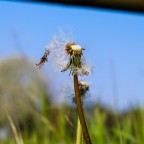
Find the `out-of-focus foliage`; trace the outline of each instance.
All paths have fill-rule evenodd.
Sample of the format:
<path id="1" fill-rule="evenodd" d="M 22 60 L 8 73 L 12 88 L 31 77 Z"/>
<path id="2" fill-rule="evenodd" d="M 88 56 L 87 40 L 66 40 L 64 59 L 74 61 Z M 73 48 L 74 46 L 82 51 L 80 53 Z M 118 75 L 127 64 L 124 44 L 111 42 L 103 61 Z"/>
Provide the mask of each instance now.
<path id="1" fill-rule="evenodd" d="M 143 138 L 144 132 L 143 122 L 144 114 L 144 110 L 138 108 L 136 109 L 132 109 L 129 111 L 124 113 L 118 114 L 117 114 L 112 111 L 105 108 L 98 104 L 97 104 L 91 109 L 85 110 L 88 126 L 91 138 L 93 143 L 100 144 L 143 144 L 144 142 L 144 136 Z M 28 134 L 30 132 L 26 129 L 23 133 L 21 130 L 22 137 L 24 142 L 24 144 L 40 144 L 38 143 L 45 144 L 74 144 L 76 139 L 77 116 L 76 110 L 73 108 L 68 107 L 70 106 L 63 105 L 60 107 L 53 106 L 51 105 L 47 106 L 47 110 L 45 110 L 41 113 L 39 113 L 39 120 L 40 120 L 34 128 L 34 131 L 31 131 L 30 137 Z M 8 139 L 1 141 L 7 144 L 15 143 L 14 136 L 12 137 L 11 137 L 6 138 Z"/>
<path id="2" fill-rule="evenodd" d="M 15 137 L 13 133 L 9 133 L 9 136 L 7 131 L 4 131 L 6 126 L 10 128 L 10 123 L 7 121 L 3 121 L 8 118 L 4 116 L 7 111 L 10 115 L 17 130 L 17 132 L 21 134 L 24 144 L 74 144 L 76 139 L 77 117 L 77 111 L 73 108 L 69 106 L 64 104 L 60 106 L 57 106 L 51 103 L 47 94 L 46 87 L 45 83 L 42 78 L 38 73 L 34 65 L 29 61 L 25 59 L 17 58 L 11 58 L 13 59 L 8 59 L 0 63 L 0 118 L 1 122 L 0 131 L 0 144 L 15 144 Z M 106 108 L 99 104 L 95 104 L 92 108 L 85 108 L 85 113 L 88 126 L 90 134 L 93 144 L 144 144 L 144 128 L 143 124 L 144 120 L 144 110 L 141 108 L 131 108 L 129 111 L 121 113 L 120 114 Z M 2 137 L 2 129 L 5 134 L 6 132 L 6 137 Z"/>
<path id="3" fill-rule="evenodd" d="M 43 94 L 44 92 L 46 95 L 46 86 L 44 81 L 40 75 L 39 76 L 38 71 L 35 66 L 35 65 L 26 59 L 25 58 L 15 57 L 16 58 L 11 58 L 4 60 L 0 62 L 0 118 L 1 122 L 5 117 L 5 113 L 11 113 L 9 114 L 14 115 L 15 119 L 17 119 L 21 118 L 26 115 L 32 113 L 35 109 L 39 109 L 40 107 L 40 98 Z"/>

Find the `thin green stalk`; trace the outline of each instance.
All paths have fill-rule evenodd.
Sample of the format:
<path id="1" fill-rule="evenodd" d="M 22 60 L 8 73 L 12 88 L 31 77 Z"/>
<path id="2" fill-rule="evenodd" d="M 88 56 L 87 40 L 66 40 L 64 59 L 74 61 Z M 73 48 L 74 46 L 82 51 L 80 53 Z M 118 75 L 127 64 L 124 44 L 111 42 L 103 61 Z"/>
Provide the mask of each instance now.
<path id="1" fill-rule="evenodd" d="M 88 131 L 85 119 L 83 110 L 82 105 L 81 99 L 79 91 L 78 78 L 78 76 L 76 75 L 74 75 L 74 85 L 75 93 L 77 108 L 78 114 L 80 121 L 81 125 L 84 138 L 84 139 L 86 143 L 87 144 L 92 144 Z"/>
<path id="2" fill-rule="evenodd" d="M 78 116 L 77 127 L 77 133 L 76 144 L 81 144 L 82 136 L 82 131 L 80 121 Z"/>
<path id="3" fill-rule="evenodd" d="M 18 133 L 17 129 L 10 115 L 7 113 L 7 117 L 9 121 L 11 127 L 14 134 L 15 139 L 17 144 L 24 144 L 23 141 L 23 140 L 20 133 Z"/>

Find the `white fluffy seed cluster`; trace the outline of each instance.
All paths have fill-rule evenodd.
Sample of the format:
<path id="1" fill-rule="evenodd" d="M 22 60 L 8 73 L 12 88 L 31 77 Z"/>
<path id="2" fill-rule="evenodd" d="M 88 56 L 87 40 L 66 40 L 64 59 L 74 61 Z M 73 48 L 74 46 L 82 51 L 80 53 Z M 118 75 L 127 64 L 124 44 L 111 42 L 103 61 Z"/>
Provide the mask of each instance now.
<path id="1" fill-rule="evenodd" d="M 82 102 L 83 104 L 85 97 L 86 99 L 86 94 L 89 90 L 89 84 L 85 81 L 81 80 L 79 83 L 79 90 Z M 76 99 L 74 95 L 72 98 L 72 102 L 76 103 Z"/>
<path id="2" fill-rule="evenodd" d="M 52 61 L 57 69 L 60 70 L 64 69 L 68 63 L 69 62 L 68 55 L 65 50 L 65 48 L 67 44 L 67 43 L 71 43 L 72 42 L 68 39 L 70 35 L 71 34 L 66 34 L 62 32 L 60 33 L 54 37 L 50 43 L 45 47 L 45 49 L 50 51 L 50 56 L 48 56 L 52 58 Z M 81 68 L 76 68 L 76 71 L 73 73 L 81 76 L 87 75 L 90 75 L 92 72 L 92 67 L 88 65 L 84 64 Z M 82 47 L 79 45 L 73 45 L 71 46 L 73 51 L 82 51 Z"/>

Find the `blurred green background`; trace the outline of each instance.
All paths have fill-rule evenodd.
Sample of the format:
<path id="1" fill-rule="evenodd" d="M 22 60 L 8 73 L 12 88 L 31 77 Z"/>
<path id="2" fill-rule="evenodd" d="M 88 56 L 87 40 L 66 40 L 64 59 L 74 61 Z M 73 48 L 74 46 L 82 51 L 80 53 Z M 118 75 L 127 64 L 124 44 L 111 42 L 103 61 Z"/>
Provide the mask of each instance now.
<path id="1" fill-rule="evenodd" d="M 47 143 L 56 144 L 74 144 L 76 140 L 77 118 L 77 112 L 75 107 L 65 103 L 60 104 L 56 104 L 52 102 L 52 97 L 51 93 L 48 89 L 48 84 L 39 72 L 39 70 L 27 59 L 20 57 L 11 57 L 0 62 L 0 144 L 15 144 L 16 142 L 15 138 L 20 136 L 24 144 L 49 144 Z M 104 144 L 143 144 L 144 140 L 144 129 L 143 125 L 144 117 L 144 113 L 143 109 L 139 107 L 135 108 L 133 107 L 128 110 L 124 112 L 119 113 L 102 105 L 101 103 L 97 102 L 91 107 L 84 106 L 85 115 L 89 130 L 91 138 L 93 143 Z M 16 130 L 17 136 L 12 128 L 11 128 L 13 124 Z M 12 121 L 7 118 L 10 117 Z"/>

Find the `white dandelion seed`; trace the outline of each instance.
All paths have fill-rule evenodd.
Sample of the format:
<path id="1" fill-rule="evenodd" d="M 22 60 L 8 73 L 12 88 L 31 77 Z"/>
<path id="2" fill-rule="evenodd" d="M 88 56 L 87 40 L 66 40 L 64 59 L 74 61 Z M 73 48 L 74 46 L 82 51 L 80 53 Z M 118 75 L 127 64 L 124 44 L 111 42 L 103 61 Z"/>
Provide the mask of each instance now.
<path id="1" fill-rule="evenodd" d="M 61 31 L 58 35 L 54 36 L 52 40 L 45 48 L 46 49 L 50 51 L 50 57 L 51 57 L 53 62 L 56 67 L 56 68 L 61 70 L 66 66 L 68 61 L 67 58 L 68 54 L 66 53 L 65 48 L 67 43 L 70 43 L 70 39 L 69 41 L 71 34 L 71 33 L 66 34 L 62 32 Z"/>
<path id="2" fill-rule="evenodd" d="M 84 65 L 80 68 L 77 68 L 75 72 L 73 73 L 81 76 L 87 75 L 91 75 L 92 73 L 93 67 L 89 65 L 86 64 Z"/>

